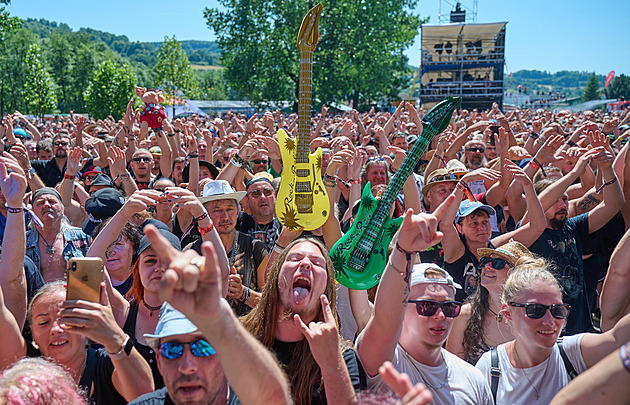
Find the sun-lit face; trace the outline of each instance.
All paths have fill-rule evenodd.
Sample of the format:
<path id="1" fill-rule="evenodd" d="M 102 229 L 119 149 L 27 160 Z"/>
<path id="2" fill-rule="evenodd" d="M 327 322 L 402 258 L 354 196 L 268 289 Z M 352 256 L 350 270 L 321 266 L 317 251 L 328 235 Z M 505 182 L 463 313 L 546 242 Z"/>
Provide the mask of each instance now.
<path id="1" fill-rule="evenodd" d="M 56 220 L 62 217 L 64 213 L 64 209 L 62 204 L 56 197 L 51 194 L 41 194 L 33 203 L 33 211 L 42 221 L 49 220 Z"/>
<path id="2" fill-rule="evenodd" d="M 65 299 L 65 290 L 61 287 L 52 294 L 40 297 L 35 303 L 32 308 L 31 326 L 33 338 L 39 349 L 43 355 L 54 359 L 59 363 L 68 365 L 79 356 L 85 355 L 85 337 L 75 333 L 70 333 L 61 325 L 59 317 L 59 306 Z"/>
<path id="3" fill-rule="evenodd" d="M 491 226 L 488 214 L 484 211 L 478 210 L 463 218 L 461 224 L 457 224 L 456 226 L 459 232 L 464 235 L 467 241 L 482 243 L 486 243 L 491 237 Z"/>
<path id="4" fill-rule="evenodd" d="M 235 228 L 238 215 L 238 203 L 233 199 L 222 199 L 220 200 L 210 201 L 204 204 L 217 232 L 224 235 L 231 234 Z"/>
<path id="5" fill-rule="evenodd" d="M 326 260 L 318 246 L 310 242 L 306 241 L 294 245 L 288 253 L 278 276 L 278 286 L 280 298 L 280 308 L 282 312 L 289 311 L 294 314 L 299 314 L 303 321 L 307 324 L 314 319 L 321 307 L 320 296 L 325 292 L 328 281 L 328 273 Z"/>
<path id="6" fill-rule="evenodd" d="M 158 293 L 161 280 L 163 274 L 166 269 L 152 247 L 149 247 L 139 255 L 139 272 L 141 283 L 145 290 L 145 292 L 150 292 L 156 294 Z"/>
<path id="7" fill-rule="evenodd" d="M 366 178 L 368 182 L 370 182 L 372 186 L 380 184 L 387 184 L 387 169 L 385 164 L 373 164 L 367 169 Z"/>
<path id="8" fill-rule="evenodd" d="M 178 162 L 174 164 L 174 165 L 172 173 L 172 177 L 179 183 L 183 182 L 182 174 L 186 164 L 185 162 Z"/>
<path id="9" fill-rule="evenodd" d="M 531 319 L 526 314 L 526 308 L 514 307 L 504 304 L 502 308 L 506 318 L 511 322 L 514 332 L 516 338 L 519 343 L 533 348 L 546 349 L 553 347 L 565 323 L 565 319 L 557 319 L 552 316 L 548 309 L 542 318 L 538 319 Z M 537 303 L 545 305 L 562 304 L 562 296 L 557 286 L 547 284 L 541 281 L 535 281 L 531 287 L 519 293 L 512 301 L 522 304 L 533 303 Z"/>
<path id="10" fill-rule="evenodd" d="M 511 268 L 508 262 L 500 269 L 495 269 L 492 265 L 492 263 L 488 263 L 482 267 L 481 272 L 480 284 L 490 291 L 497 292 L 499 295 L 502 291 L 505 283 L 509 274 Z M 502 258 L 494 254 L 489 257 L 493 258 Z"/>
<path id="11" fill-rule="evenodd" d="M 569 203 L 568 196 L 565 192 L 562 197 L 545 212 L 545 216 L 548 221 L 548 226 L 554 229 L 561 229 L 568 218 L 568 211 Z"/>
<path id="12" fill-rule="evenodd" d="M 430 350 L 438 349 L 444 344 L 447 339 L 453 324 L 455 318 L 449 318 L 444 315 L 442 309 L 438 309 L 433 316 L 423 316 L 418 314 L 415 303 L 408 303 L 406 309 L 401 334 L 400 342 L 404 347 L 415 346 L 419 345 Z M 454 301 L 454 289 L 444 284 L 418 284 L 411 287 L 409 300 L 432 300 L 437 302 Z"/>
<path id="13" fill-rule="evenodd" d="M 267 217 L 274 214 L 275 210 L 275 194 L 272 185 L 265 181 L 258 181 L 250 186 L 247 192 L 247 204 L 253 216 L 256 217 L 263 216 Z"/>
<path id="14" fill-rule="evenodd" d="M 106 250 L 106 254 L 107 260 L 105 266 L 110 276 L 119 281 L 124 281 L 131 275 L 132 269 L 132 262 L 134 251 L 132 242 L 127 239 L 121 234 Z"/>
<path id="15" fill-rule="evenodd" d="M 449 181 L 436 184 L 428 190 L 425 196 L 429 204 L 431 211 L 435 210 L 453 191 L 455 188 L 456 182 Z"/>

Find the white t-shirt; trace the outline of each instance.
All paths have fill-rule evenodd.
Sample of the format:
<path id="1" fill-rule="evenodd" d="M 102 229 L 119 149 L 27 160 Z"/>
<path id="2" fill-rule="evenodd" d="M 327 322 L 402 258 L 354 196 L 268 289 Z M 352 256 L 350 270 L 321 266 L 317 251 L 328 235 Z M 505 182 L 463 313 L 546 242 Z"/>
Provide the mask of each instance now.
<path id="1" fill-rule="evenodd" d="M 419 382 L 423 383 L 431 392 L 433 396 L 433 405 L 461 405 L 468 404 L 481 405 L 485 404 L 489 405 L 493 404 L 490 388 L 479 371 L 473 366 L 442 348 L 445 363 L 434 367 L 425 365 L 418 362 L 405 352 L 401 346 L 397 345 L 392 362 L 393 366 L 400 372 L 408 374 L 413 385 Z M 368 388 L 378 390 L 389 389 L 379 374 L 374 377 L 368 377 Z M 445 364 L 448 366 L 448 375 L 446 383 L 440 388 L 433 388 L 426 383 L 422 377 L 435 386 L 439 386 L 444 379 L 446 368 Z"/>
<path id="2" fill-rule="evenodd" d="M 548 404 L 563 387 L 569 383 L 570 379 L 563 361 L 557 344 L 555 345 L 549 358 L 540 364 L 531 368 L 517 369 L 510 364 L 505 348 L 505 344 L 497 346 L 499 366 L 501 372 L 497 392 L 497 404 Z M 583 359 L 580 347 L 581 340 L 584 334 L 563 337 L 563 347 L 576 372 L 581 373 L 587 369 Z M 491 386 L 491 377 L 490 373 L 491 363 L 491 352 L 485 352 L 475 366 L 481 371 Z M 538 391 L 539 397 L 536 401 L 536 394 L 532 384 Z"/>

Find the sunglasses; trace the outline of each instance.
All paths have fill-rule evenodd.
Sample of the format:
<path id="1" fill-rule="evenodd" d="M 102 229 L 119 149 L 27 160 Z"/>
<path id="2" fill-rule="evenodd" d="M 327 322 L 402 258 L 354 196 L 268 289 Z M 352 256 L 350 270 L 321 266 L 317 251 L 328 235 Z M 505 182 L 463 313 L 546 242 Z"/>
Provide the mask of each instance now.
<path id="1" fill-rule="evenodd" d="M 265 197 L 269 197 L 273 192 L 273 190 L 269 189 L 265 189 L 261 190 L 256 190 L 249 193 L 249 195 L 255 198 L 260 198 L 263 193 Z"/>
<path id="2" fill-rule="evenodd" d="M 251 160 L 252 163 L 257 164 L 267 164 L 268 162 L 267 160 L 259 159 L 258 159 Z"/>
<path id="3" fill-rule="evenodd" d="M 188 343 L 172 342 L 166 342 L 161 344 L 159 348 L 159 353 L 164 357 L 171 360 L 178 359 L 183 355 L 184 345 L 189 345 L 193 356 L 198 357 L 208 357 L 213 355 L 217 352 L 204 338 L 196 341 Z"/>
<path id="4" fill-rule="evenodd" d="M 451 173 L 446 174 L 442 175 L 437 175 L 433 177 L 429 180 L 429 183 L 431 183 L 443 181 L 447 181 L 451 180 L 455 181 L 459 180 L 457 176 Z"/>
<path id="5" fill-rule="evenodd" d="M 378 161 L 385 161 L 385 159 L 381 157 L 371 157 L 369 158 L 368 158 L 367 162 Z"/>
<path id="6" fill-rule="evenodd" d="M 152 160 L 152 158 L 146 157 L 135 157 L 137 158 L 133 158 L 132 161 L 135 162 L 139 163 L 140 162 L 150 163 Z"/>
<path id="7" fill-rule="evenodd" d="M 462 302 L 454 301 L 437 302 L 432 300 L 408 300 L 407 303 L 416 303 L 416 309 L 418 314 L 422 316 L 432 316 L 436 314 L 438 308 L 442 309 L 445 316 L 449 318 L 454 318 L 458 316 L 461 308 Z"/>
<path id="8" fill-rule="evenodd" d="M 527 317 L 531 319 L 538 319 L 542 318 L 545 314 L 548 309 L 552 316 L 557 319 L 566 319 L 569 315 L 571 306 L 567 304 L 560 304 L 546 305 L 535 303 L 529 303 L 525 304 L 513 302 L 509 302 L 508 305 L 515 307 L 520 307 L 525 308 Z"/>
<path id="9" fill-rule="evenodd" d="M 479 259 L 481 266 L 484 266 L 490 263 L 492 268 L 496 270 L 502 270 L 506 264 L 510 264 L 504 259 L 487 257 L 483 257 Z M 510 267 L 512 267 L 511 264 Z"/>
<path id="10" fill-rule="evenodd" d="M 68 146 L 69 144 L 70 143 L 64 142 L 54 142 L 54 146 Z"/>
<path id="11" fill-rule="evenodd" d="M 484 153 L 485 151 L 485 149 L 483 148 L 476 147 L 472 147 L 467 150 L 470 152 L 475 152 Z"/>

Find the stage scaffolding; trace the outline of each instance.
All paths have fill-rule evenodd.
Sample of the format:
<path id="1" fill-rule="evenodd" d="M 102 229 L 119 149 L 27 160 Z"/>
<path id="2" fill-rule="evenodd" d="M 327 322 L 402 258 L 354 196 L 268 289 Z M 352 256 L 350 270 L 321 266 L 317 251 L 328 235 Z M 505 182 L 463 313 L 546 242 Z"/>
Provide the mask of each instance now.
<path id="1" fill-rule="evenodd" d="M 455 23 L 442 25 L 422 25 L 422 69 L 420 86 L 416 94 L 424 107 L 430 107 L 449 95 L 463 97 L 462 108 L 490 108 L 493 102 L 502 105 L 504 90 L 504 61 L 506 22 L 478 24 Z"/>

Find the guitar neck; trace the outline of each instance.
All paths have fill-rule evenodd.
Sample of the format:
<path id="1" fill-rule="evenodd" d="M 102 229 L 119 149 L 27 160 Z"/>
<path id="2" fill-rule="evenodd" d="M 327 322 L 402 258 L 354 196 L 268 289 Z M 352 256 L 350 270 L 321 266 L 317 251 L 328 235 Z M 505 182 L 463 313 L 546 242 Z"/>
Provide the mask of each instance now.
<path id="1" fill-rule="evenodd" d="M 297 149 L 296 152 L 296 163 L 308 163 L 308 158 L 310 151 L 309 145 L 310 141 L 311 113 L 312 81 L 312 51 L 300 51 L 299 87 L 298 116 L 298 132 L 296 138 Z"/>

